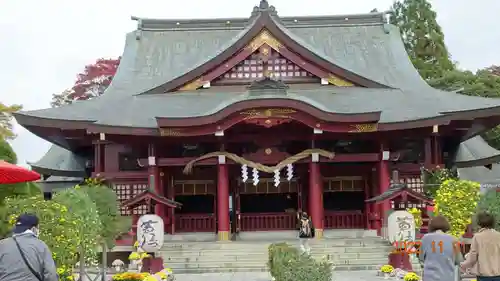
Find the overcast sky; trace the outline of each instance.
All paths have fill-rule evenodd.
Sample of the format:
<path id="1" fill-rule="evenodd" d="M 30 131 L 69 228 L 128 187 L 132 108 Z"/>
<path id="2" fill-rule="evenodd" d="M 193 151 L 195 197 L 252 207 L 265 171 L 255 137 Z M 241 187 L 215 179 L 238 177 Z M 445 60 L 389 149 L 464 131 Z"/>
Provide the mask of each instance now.
<path id="1" fill-rule="evenodd" d="M 130 20 L 131 15 L 153 18 L 205 18 L 228 17 L 248 17 L 259 0 L 240 0 L 236 1 L 222 0 L 185 0 L 179 1 L 157 0 L 87 0 L 83 1 L 69 0 L 1 0 L 0 17 L 0 100 L 6 104 L 21 103 L 26 110 L 38 109 L 48 107 L 53 93 L 59 93 L 72 86 L 76 75 L 86 65 L 101 57 L 118 57 L 122 53 L 125 34 L 136 28 L 136 23 Z M 497 29 L 500 6 L 500 0 L 482 0 L 473 2 L 464 0 L 440 0 L 432 2 L 438 14 L 438 20 L 444 30 L 447 45 L 454 60 L 458 61 L 463 68 L 474 70 L 494 64 L 500 64 L 500 33 Z M 389 8 L 394 0 L 339 0 L 335 1 L 319 0 L 269 0 L 270 4 L 275 6 L 280 15 L 285 16 L 365 13 L 375 8 L 382 12 Z M 49 144 L 16 125 L 17 138 L 12 143 L 21 163 L 37 161 L 48 150 Z"/>

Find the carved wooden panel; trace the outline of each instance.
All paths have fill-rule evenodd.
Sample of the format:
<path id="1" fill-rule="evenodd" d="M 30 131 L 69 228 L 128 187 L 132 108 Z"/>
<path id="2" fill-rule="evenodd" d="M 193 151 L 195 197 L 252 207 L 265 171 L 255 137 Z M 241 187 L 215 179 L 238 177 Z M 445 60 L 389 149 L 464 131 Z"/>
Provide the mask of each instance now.
<path id="1" fill-rule="evenodd" d="M 148 183 L 137 183 L 133 184 L 116 184 L 112 186 L 117 195 L 121 215 L 127 215 L 136 214 L 141 215 L 147 213 L 147 206 L 145 205 L 140 206 L 132 210 L 122 207 L 122 203 L 127 200 L 132 198 L 138 194 L 148 189 Z"/>
<path id="2" fill-rule="evenodd" d="M 335 177 L 331 178 L 323 178 L 323 186 L 324 192 L 363 192 L 365 183 L 364 179 L 361 177 Z"/>
<path id="3" fill-rule="evenodd" d="M 300 81 L 303 82 L 320 83 L 320 78 L 316 77 L 312 74 L 306 71 L 299 66 L 288 60 L 272 49 L 270 51 L 270 58 L 267 63 L 267 70 L 273 78 L 282 80 L 286 82 Z M 215 85 L 220 84 L 230 84 L 233 82 L 238 82 L 253 81 L 263 77 L 265 70 L 263 65 L 259 59 L 259 53 L 255 53 L 231 69 L 222 76 L 216 79 L 211 83 Z"/>
<path id="4" fill-rule="evenodd" d="M 274 179 L 270 178 L 261 178 L 256 186 L 254 186 L 250 178 L 246 183 L 242 183 L 240 187 L 240 194 L 264 194 L 285 193 L 296 193 L 298 190 L 298 184 L 296 180 L 288 181 L 281 181 L 280 185 L 276 187 L 274 185 Z"/>
<path id="5" fill-rule="evenodd" d="M 174 185 L 175 195 L 201 195 L 216 194 L 216 182 L 212 180 L 178 180 L 174 181 Z"/>

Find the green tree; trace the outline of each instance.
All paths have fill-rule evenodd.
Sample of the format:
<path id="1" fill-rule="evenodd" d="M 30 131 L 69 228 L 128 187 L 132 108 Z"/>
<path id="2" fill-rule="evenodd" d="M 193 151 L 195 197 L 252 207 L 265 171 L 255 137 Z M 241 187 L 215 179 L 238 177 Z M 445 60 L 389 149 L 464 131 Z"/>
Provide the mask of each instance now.
<path id="1" fill-rule="evenodd" d="M 10 144 L 4 139 L 1 139 L 0 137 L 0 160 L 2 160 L 12 164 L 17 164 L 17 156 L 13 150 Z"/>
<path id="2" fill-rule="evenodd" d="M 496 75 L 494 69 L 490 67 L 486 69 L 480 70 L 475 73 L 468 71 L 454 70 L 446 72 L 440 77 L 427 81 L 433 87 L 447 91 L 454 91 L 458 93 L 473 96 L 477 96 L 493 98 L 500 98 L 500 76 Z M 484 133 L 483 136 L 489 144 L 497 149 L 500 149 L 500 127 L 496 127 Z"/>
<path id="3" fill-rule="evenodd" d="M 0 102 L 0 139 L 4 140 L 5 139 L 13 139 L 15 136 L 13 130 L 12 117 L 13 119 L 12 113 L 14 113 L 22 109 L 22 106 L 18 105 L 14 105 L 8 106 L 3 103 Z"/>
<path id="4" fill-rule="evenodd" d="M 76 216 L 76 217 L 80 224 L 75 225 L 73 229 L 79 233 L 80 239 L 78 244 L 80 251 L 84 253 L 85 263 L 90 264 L 96 260 L 98 248 L 98 244 L 100 239 L 100 229 L 102 226 L 97 209 L 96 205 L 86 193 L 78 188 L 66 189 L 56 193 L 52 200 L 55 202 L 67 207 L 69 212 Z"/>
<path id="5" fill-rule="evenodd" d="M 8 225 L 7 211 L 5 203 L 5 199 L 9 197 L 27 197 L 41 195 L 41 190 L 39 186 L 35 183 L 20 183 L 16 184 L 0 184 L 0 239 L 8 235 L 10 228 L 9 223 Z M 9 143 L 5 139 L 0 139 L 0 160 L 8 162 L 12 164 L 17 164 L 17 157 L 15 153 Z"/>
<path id="6" fill-rule="evenodd" d="M 488 212 L 495 216 L 497 219 L 496 229 L 500 231 L 500 193 L 499 191 L 498 193 L 496 189 L 489 189 L 486 193 L 482 194 L 478 206 L 478 211 L 483 211 Z"/>
<path id="7" fill-rule="evenodd" d="M 444 41 L 444 35 L 441 28 L 436 19 L 436 13 L 432 8 L 431 4 L 426 0 L 399 0 L 394 3 L 391 9 L 391 23 L 399 27 L 405 48 L 412 62 L 424 79 L 429 79 L 441 77 L 446 71 L 454 70 L 454 65 L 450 58 L 450 55 Z"/>
<path id="8" fill-rule="evenodd" d="M 93 179 L 87 179 L 85 185 L 81 187 L 81 190 L 87 194 L 91 200 L 95 203 L 100 220 L 101 221 L 100 236 L 108 248 L 112 248 L 117 237 L 130 229 L 131 223 L 129 218 L 121 216 L 118 206 L 118 199 L 116 193 L 110 188 L 100 181 L 96 181 Z"/>

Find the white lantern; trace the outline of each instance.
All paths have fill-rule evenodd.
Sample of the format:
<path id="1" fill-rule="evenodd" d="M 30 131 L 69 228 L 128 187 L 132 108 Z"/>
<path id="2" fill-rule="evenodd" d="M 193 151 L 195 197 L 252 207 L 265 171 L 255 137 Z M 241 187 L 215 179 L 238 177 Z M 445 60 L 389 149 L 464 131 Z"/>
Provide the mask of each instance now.
<path id="1" fill-rule="evenodd" d="M 389 216 L 387 220 L 388 224 L 387 226 L 388 234 L 388 238 L 391 243 L 408 242 L 414 242 L 416 237 L 415 236 L 415 222 L 414 218 L 412 214 L 406 211 L 400 210 L 392 212 Z"/>
<path id="2" fill-rule="evenodd" d="M 140 217 L 137 223 L 137 240 L 139 243 L 139 248 L 140 248 L 147 252 L 155 252 L 161 249 L 164 241 L 164 223 L 162 218 L 156 215 L 152 214 L 148 214 Z"/>

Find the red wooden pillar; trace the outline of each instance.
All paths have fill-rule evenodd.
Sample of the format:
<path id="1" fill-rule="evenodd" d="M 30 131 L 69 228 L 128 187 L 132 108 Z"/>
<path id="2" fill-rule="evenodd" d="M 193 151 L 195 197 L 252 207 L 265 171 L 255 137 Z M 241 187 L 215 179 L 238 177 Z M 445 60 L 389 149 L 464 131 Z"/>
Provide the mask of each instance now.
<path id="1" fill-rule="evenodd" d="M 218 229 L 218 241 L 228 241 L 229 239 L 230 228 L 229 217 L 229 189 L 228 168 L 225 162 L 225 156 L 219 156 L 218 173 L 217 196 L 217 207 Z"/>
<path id="2" fill-rule="evenodd" d="M 104 153 L 105 146 L 104 142 L 99 140 L 94 143 L 94 172 L 96 175 L 102 172 L 104 172 L 105 158 L 105 151 Z"/>
<path id="3" fill-rule="evenodd" d="M 385 192 L 389 189 L 390 185 L 390 179 L 388 163 L 388 151 L 384 151 L 383 146 L 381 146 L 381 152 L 380 159 L 377 165 L 378 176 L 379 190 L 379 195 Z M 382 201 L 379 205 L 380 218 L 384 221 L 386 220 L 386 216 L 391 207 L 391 206 L 389 201 Z M 381 233 L 381 225 L 378 225 L 377 231 Z"/>
<path id="4" fill-rule="evenodd" d="M 432 165 L 433 161 L 432 142 L 432 141 L 431 137 L 429 137 L 425 139 L 424 144 L 424 159 L 425 167 L 428 168 Z"/>
<path id="5" fill-rule="evenodd" d="M 160 172 L 156 162 L 157 158 L 156 151 L 154 144 L 149 144 L 148 151 L 148 183 L 150 190 L 155 192 L 157 194 L 161 195 L 163 194 L 160 178 Z M 154 213 L 159 216 L 163 217 L 162 211 L 163 207 L 158 204 L 155 207 Z"/>
<path id="6" fill-rule="evenodd" d="M 165 183 L 164 178 L 165 180 L 165 175 L 163 171 L 163 169 L 159 168 L 158 182 L 158 186 L 157 191 L 158 195 L 165 197 Z M 156 214 L 161 217 L 164 221 L 164 229 L 168 229 L 166 227 L 168 224 L 168 217 L 166 217 L 166 206 L 159 204 L 157 204 L 155 208 L 155 214 Z"/>
<path id="7" fill-rule="evenodd" d="M 323 237 L 323 233 L 324 227 L 323 228 L 324 215 L 323 196 L 322 192 L 323 192 L 321 176 L 319 164 L 316 160 L 317 156 L 313 156 L 313 158 L 309 164 L 309 207 L 310 213 L 312 220 L 313 226 L 315 229 L 315 238 L 319 239 Z"/>
<path id="8" fill-rule="evenodd" d="M 174 180 L 172 176 L 167 175 L 163 177 L 168 180 L 165 181 L 167 185 L 166 190 L 166 196 L 168 199 L 175 200 Z M 168 229 L 170 234 L 175 234 L 175 208 L 169 208 L 167 209 L 169 224 L 168 224 L 170 227 L 166 229 Z"/>
<path id="9" fill-rule="evenodd" d="M 369 216 L 369 215 L 371 212 L 371 204 L 366 202 L 365 203 L 365 218 L 366 224 L 365 229 L 373 229 L 371 223 Z M 364 181 L 364 196 L 365 200 L 371 199 L 370 198 L 370 187 L 368 183 L 368 180 L 365 176 Z"/>

